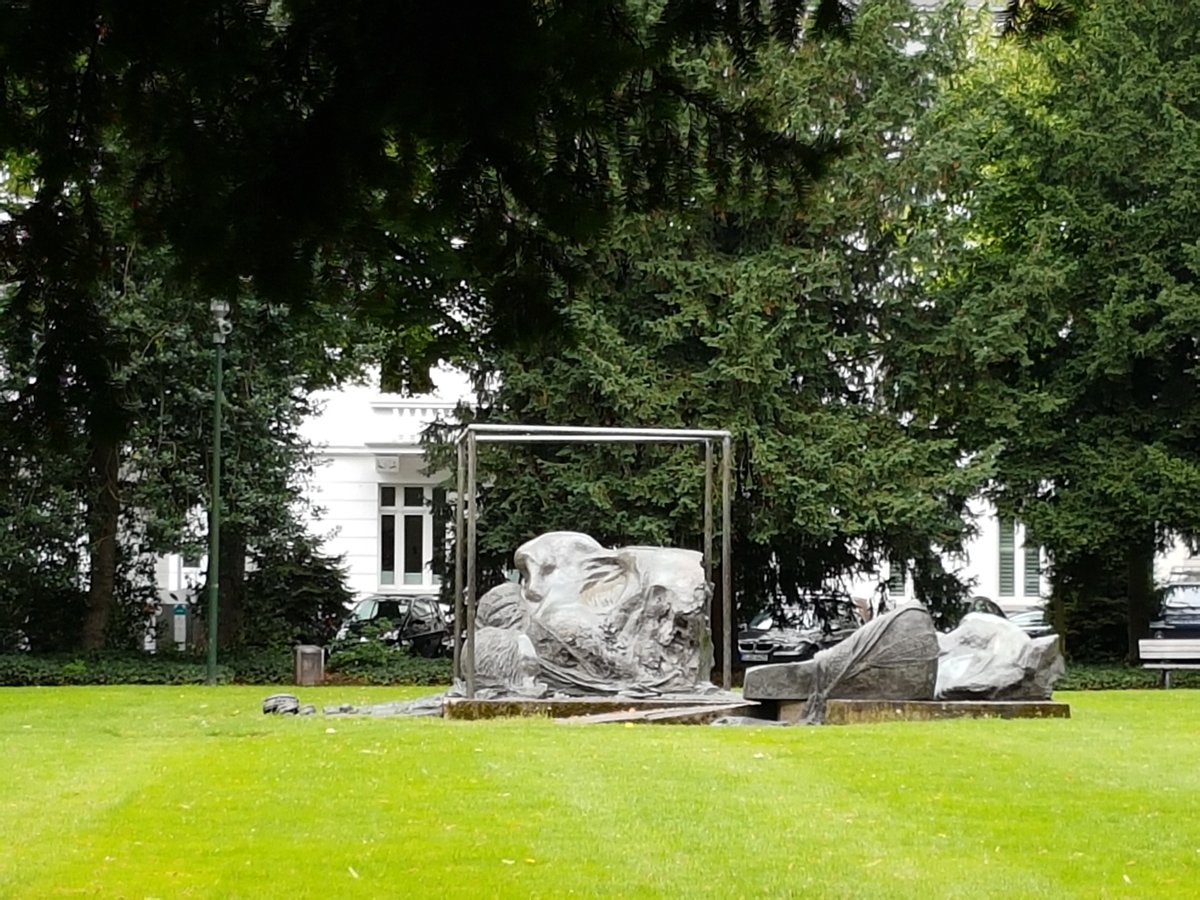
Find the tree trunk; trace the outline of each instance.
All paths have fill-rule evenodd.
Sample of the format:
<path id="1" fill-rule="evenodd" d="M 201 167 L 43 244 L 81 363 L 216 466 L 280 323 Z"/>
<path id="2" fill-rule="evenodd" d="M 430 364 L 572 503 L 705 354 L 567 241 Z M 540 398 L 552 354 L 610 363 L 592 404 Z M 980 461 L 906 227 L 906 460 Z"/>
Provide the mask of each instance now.
<path id="1" fill-rule="evenodd" d="M 234 647 L 239 641 L 242 631 L 244 613 L 246 538 L 244 528 L 230 522 L 223 522 L 220 535 L 219 611 L 218 618 L 218 646 L 224 650 Z"/>
<path id="2" fill-rule="evenodd" d="M 120 508 L 119 483 L 119 444 L 103 439 L 95 439 L 89 463 L 89 480 L 92 487 L 87 510 L 90 560 L 89 567 L 89 586 L 80 644 L 84 650 L 96 650 L 104 648 L 107 628 L 114 604 L 116 581 L 118 528 Z"/>
<path id="3" fill-rule="evenodd" d="M 1135 662 L 1139 660 L 1138 641 L 1149 636 L 1149 623 L 1155 611 L 1153 580 L 1154 540 L 1152 535 L 1131 543 L 1127 551 L 1127 601 L 1128 659 Z"/>

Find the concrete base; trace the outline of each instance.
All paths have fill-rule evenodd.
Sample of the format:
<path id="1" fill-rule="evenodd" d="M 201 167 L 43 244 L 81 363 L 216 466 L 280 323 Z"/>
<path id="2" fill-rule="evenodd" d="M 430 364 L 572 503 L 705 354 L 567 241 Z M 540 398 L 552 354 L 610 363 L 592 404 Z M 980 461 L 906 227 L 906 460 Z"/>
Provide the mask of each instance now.
<path id="1" fill-rule="evenodd" d="M 564 718 L 557 720 L 561 724 L 602 724 L 606 723 L 704 725 L 726 716 L 755 717 L 760 711 L 759 704 L 751 702 L 733 704 L 678 706 L 664 709 L 630 710 Z"/>
<path id="2" fill-rule="evenodd" d="M 860 724 L 899 721 L 925 721 L 958 718 L 1070 718 L 1070 704 L 1048 701 L 888 701 L 866 700 L 829 700 L 826 707 L 825 724 Z M 802 722 L 807 702 L 803 701 L 780 701 L 778 716 L 782 722 Z"/>
<path id="3" fill-rule="evenodd" d="M 447 719 L 470 720 L 510 717 L 531 717 L 562 718 L 593 716 L 601 714 L 628 714 L 659 710 L 669 710 L 685 713 L 690 711 L 703 712 L 719 708 L 724 711 L 717 715 L 731 714 L 726 711 L 730 705 L 729 694 L 708 700 L 702 699 L 659 698 L 649 699 L 609 698 L 487 699 L 446 698 L 442 715 Z"/>

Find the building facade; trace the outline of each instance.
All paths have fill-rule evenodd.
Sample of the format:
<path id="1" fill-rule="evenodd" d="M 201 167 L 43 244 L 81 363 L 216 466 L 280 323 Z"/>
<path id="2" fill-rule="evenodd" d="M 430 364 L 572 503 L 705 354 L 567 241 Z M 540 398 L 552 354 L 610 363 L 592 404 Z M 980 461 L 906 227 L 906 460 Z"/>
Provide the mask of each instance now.
<path id="1" fill-rule="evenodd" d="M 447 473 L 428 471 L 421 446 L 422 429 L 435 420 L 448 420 L 459 402 L 470 401 L 469 387 L 463 377 L 452 371 L 435 372 L 436 394 L 408 398 L 381 393 L 368 386 L 355 386 L 322 395 L 322 412 L 305 424 L 303 433 L 318 449 L 319 457 L 311 499 L 319 514 L 309 524 L 314 533 L 324 538 L 324 551 L 344 558 L 350 588 L 357 593 L 436 594 L 440 583 L 431 566 L 446 536 L 445 524 L 435 513 Z"/>

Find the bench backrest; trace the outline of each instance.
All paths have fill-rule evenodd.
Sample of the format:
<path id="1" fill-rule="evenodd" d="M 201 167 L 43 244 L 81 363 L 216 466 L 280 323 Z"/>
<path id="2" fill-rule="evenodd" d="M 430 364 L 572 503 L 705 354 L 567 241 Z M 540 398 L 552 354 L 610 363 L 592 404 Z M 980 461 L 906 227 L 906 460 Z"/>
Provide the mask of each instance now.
<path id="1" fill-rule="evenodd" d="M 1200 639 L 1144 639 L 1139 641 L 1139 656 L 1142 661 L 1172 660 L 1172 661 L 1200 659 Z"/>

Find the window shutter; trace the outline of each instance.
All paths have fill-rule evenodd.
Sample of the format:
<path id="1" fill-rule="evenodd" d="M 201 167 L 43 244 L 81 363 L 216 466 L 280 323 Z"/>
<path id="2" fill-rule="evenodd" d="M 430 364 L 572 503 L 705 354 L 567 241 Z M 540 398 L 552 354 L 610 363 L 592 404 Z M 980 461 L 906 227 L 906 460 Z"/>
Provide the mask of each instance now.
<path id="1" fill-rule="evenodd" d="M 1029 596 L 1040 596 L 1041 586 L 1040 546 L 1032 545 L 1027 542 L 1024 547 L 1024 595 Z"/>
<path id="2" fill-rule="evenodd" d="M 1015 592 L 1015 523 L 1012 519 L 999 518 L 999 579 L 998 592 L 1001 597 L 1013 597 Z"/>

